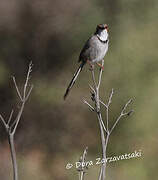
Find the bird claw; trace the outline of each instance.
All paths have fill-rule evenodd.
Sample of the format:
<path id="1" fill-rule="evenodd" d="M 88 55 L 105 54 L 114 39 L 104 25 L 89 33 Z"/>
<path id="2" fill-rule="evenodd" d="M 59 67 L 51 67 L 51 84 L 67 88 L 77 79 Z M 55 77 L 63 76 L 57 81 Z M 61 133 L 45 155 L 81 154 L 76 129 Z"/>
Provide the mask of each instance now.
<path id="1" fill-rule="evenodd" d="M 92 64 L 88 59 L 87 61 L 90 66 L 89 70 L 92 71 L 94 70 L 94 64 Z"/>
<path id="2" fill-rule="evenodd" d="M 94 65 L 90 65 L 90 66 L 89 70 L 92 71 L 94 70 Z"/>
<path id="3" fill-rule="evenodd" d="M 100 63 L 96 63 L 100 68 L 100 70 L 104 70 L 104 65 L 103 67 Z"/>

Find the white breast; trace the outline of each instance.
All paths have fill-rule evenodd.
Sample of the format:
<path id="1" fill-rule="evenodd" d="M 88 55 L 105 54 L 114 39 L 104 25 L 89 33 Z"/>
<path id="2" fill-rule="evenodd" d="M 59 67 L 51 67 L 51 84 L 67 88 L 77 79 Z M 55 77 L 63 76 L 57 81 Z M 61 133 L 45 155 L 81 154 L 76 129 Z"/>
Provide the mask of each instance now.
<path id="1" fill-rule="evenodd" d="M 94 62 L 98 62 L 102 60 L 103 60 L 103 59 L 106 54 L 108 50 L 108 40 L 107 43 L 104 43 L 97 38 L 96 49 L 96 54 L 97 52 L 96 57 L 96 58 L 91 61 L 93 62 L 96 63 Z"/>
<path id="2" fill-rule="evenodd" d="M 108 38 L 108 33 L 106 29 L 102 30 L 98 35 L 97 33 L 98 38 L 102 41 L 106 41 Z"/>

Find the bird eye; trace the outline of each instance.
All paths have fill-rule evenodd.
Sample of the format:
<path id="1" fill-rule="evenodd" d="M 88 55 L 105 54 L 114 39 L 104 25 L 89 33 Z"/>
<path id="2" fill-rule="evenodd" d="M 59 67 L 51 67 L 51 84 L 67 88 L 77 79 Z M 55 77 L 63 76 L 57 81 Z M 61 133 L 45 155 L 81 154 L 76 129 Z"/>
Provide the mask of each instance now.
<path id="1" fill-rule="evenodd" d="M 104 28 L 108 30 L 108 26 L 106 25 L 104 25 Z"/>

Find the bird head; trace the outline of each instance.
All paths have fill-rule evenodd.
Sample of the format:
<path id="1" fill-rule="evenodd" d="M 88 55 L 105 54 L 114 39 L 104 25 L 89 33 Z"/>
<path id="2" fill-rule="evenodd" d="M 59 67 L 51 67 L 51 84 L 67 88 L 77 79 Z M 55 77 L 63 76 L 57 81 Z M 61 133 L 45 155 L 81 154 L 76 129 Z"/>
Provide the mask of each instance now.
<path id="1" fill-rule="evenodd" d="M 104 30 L 108 31 L 108 27 L 107 24 L 101 24 L 97 25 L 97 26 L 96 30 L 100 30 L 103 31 Z"/>
<path id="2" fill-rule="evenodd" d="M 100 40 L 105 41 L 108 39 L 108 28 L 107 24 L 99 24 L 98 26 L 97 24 L 95 35 L 97 35 L 98 36 Z"/>

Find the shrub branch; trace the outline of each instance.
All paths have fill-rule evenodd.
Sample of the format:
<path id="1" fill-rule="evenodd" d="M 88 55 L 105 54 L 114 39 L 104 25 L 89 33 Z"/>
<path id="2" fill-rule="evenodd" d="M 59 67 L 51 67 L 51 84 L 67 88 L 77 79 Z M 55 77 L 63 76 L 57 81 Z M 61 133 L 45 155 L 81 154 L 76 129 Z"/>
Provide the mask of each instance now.
<path id="1" fill-rule="evenodd" d="M 109 127 L 109 116 L 110 104 L 112 103 L 113 93 L 114 95 L 114 90 L 112 89 L 106 103 L 103 102 L 100 98 L 99 92 L 102 78 L 103 71 L 104 70 L 100 69 L 98 80 L 98 82 L 96 82 L 96 76 L 93 68 L 91 72 L 92 74 L 92 76 L 93 86 L 90 85 L 91 99 L 94 104 L 94 106 L 89 103 L 84 99 L 83 101 L 90 109 L 92 111 L 96 113 L 99 124 L 101 140 L 102 148 L 102 159 L 104 159 L 104 161 L 101 166 L 98 180 L 105 180 L 106 178 L 106 169 L 107 163 L 106 159 L 107 153 L 107 148 L 110 136 L 113 131 L 120 120 L 121 118 L 129 116 L 133 111 L 134 110 L 126 111 L 129 105 L 131 104 L 132 100 L 130 99 L 123 107 L 120 114 L 116 119 L 113 124 L 112 127 Z M 104 106 L 106 111 L 106 115 L 105 119 L 107 120 L 103 120 L 102 115 L 101 109 L 101 105 L 103 105 L 103 108 Z M 104 66 L 104 59 L 102 62 L 102 66 Z"/>
<path id="2" fill-rule="evenodd" d="M 30 62 L 26 78 L 25 85 L 24 83 L 23 93 L 20 93 L 19 89 L 17 85 L 16 80 L 14 76 L 12 77 L 17 94 L 19 98 L 21 104 L 19 110 L 15 119 L 13 121 L 13 116 L 14 110 L 12 109 L 7 122 L 1 114 L 0 115 L 0 119 L 3 125 L 4 126 L 8 136 L 8 139 L 10 147 L 11 155 L 13 170 L 13 180 L 18 180 L 18 171 L 16 158 L 16 154 L 14 140 L 14 136 L 16 132 L 18 126 L 26 103 L 30 95 L 33 88 L 33 86 L 32 84 L 29 88 L 28 86 L 29 84 L 30 74 L 32 70 L 32 62 Z"/>

